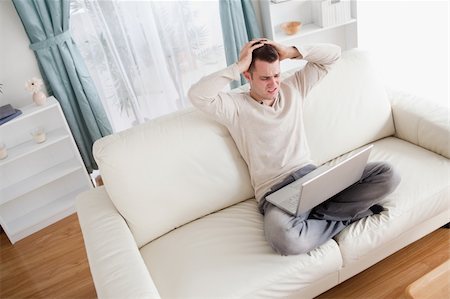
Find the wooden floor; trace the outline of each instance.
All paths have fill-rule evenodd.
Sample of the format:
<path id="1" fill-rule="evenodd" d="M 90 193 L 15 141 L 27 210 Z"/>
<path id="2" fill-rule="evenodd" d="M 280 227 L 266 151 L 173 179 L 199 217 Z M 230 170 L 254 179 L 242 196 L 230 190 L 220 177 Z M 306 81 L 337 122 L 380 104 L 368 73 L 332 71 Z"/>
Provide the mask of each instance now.
<path id="1" fill-rule="evenodd" d="M 0 234 L 0 298 L 97 298 L 88 265 L 82 237 L 77 217 L 73 215 L 29 237 L 11 245 L 4 233 Z M 317 298 L 400 298 L 406 287 L 411 283 L 440 264 L 449 259 L 450 249 L 450 229 L 440 229 L 412 244 L 358 275 L 323 294 Z"/>
<path id="2" fill-rule="evenodd" d="M 402 298 L 406 287 L 450 258 L 450 229 L 442 228 L 404 248 L 366 270 L 319 296 L 318 299 L 333 298 Z M 450 295 L 442 299 L 450 298 Z"/>
<path id="3" fill-rule="evenodd" d="M 0 236 L 0 298 L 97 298 L 89 268 L 80 228 L 76 213 L 34 234 L 11 245 L 3 231 Z"/>

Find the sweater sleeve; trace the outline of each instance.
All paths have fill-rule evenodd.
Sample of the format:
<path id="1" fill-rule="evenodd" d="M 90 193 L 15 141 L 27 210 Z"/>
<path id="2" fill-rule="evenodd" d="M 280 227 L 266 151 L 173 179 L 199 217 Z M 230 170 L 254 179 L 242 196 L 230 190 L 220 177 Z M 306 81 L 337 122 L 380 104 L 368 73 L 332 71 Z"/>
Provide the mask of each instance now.
<path id="1" fill-rule="evenodd" d="M 240 73 L 236 64 L 233 65 L 204 77 L 191 87 L 188 93 L 188 96 L 193 105 L 200 110 L 213 116 L 218 121 L 226 125 L 233 123 L 238 111 L 237 110 L 237 106 L 233 94 L 224 92 L 223 91 L 227 84 L 234 80 L 238 80 L 240 77 Z"/>
<path id="2" fill-rule="evenodd" d="M 341 56 L 341 47 L 331 44 L 316 44 L 314 45 L 296 46 L 301 55 L 300 59 L 306 60 L 306 65 L 292 76 L 288 78 L 283 82 L 294 85 L 301 93 L 304 100 L 311 89 L 313 87 L 327 74 L 334 64 L 338 61 Z"/>

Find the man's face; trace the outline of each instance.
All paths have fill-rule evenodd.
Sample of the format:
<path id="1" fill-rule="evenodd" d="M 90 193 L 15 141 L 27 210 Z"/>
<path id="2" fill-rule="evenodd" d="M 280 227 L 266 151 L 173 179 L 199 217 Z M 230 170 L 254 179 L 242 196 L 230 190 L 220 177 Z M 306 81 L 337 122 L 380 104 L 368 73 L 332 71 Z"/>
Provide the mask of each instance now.
<path id="1" fill-rule="evenodd" d="M 272 63 L 260 60 L 255 60 L 254 65 L 254 69 L 251 73 L 247 71 L 243 74 L 249 82 L 251 87 L 251 96 L 257 100 L 267 100 L 276 99 L 278 95 L 280 82 L 280 64 L 279 59 Z"/>

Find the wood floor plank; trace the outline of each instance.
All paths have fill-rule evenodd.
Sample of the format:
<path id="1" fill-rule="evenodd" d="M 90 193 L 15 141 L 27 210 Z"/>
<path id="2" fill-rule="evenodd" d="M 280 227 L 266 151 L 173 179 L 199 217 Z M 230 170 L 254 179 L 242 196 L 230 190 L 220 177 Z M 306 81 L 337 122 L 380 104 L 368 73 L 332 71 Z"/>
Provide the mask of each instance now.
<path id="1" fill-rule="evenodd" d="M 406 247 L 383 260 L 361 273 L 319 296 L 317 299 L 334 298 L 401 298 L 403 295 L 407 286 L 450 258 L 450 230 L 442 228 Z"/>
<path id="2" fill-rule="evenodd" d="M 0 298 L 96 298 L 96 294 L 88 264 L 80 227 L 76 213 L 30 236 L 11 245 L 4 232 L 0 235 Z"/>
<path id="3" fill-rule="evenodd" d="M 64 219 L 12 245 L 3 232 L 0 236 L 0 298 L 96 298 L 96 294 L 89 268 L 78 218 L 75 214 Z M 450 229 L 440 229 L 401 250 L 363 272 L 319 296 L 318 299 L 331 298 L 401 298 L 407 286 L 445 261 L 450 258 Z"/>

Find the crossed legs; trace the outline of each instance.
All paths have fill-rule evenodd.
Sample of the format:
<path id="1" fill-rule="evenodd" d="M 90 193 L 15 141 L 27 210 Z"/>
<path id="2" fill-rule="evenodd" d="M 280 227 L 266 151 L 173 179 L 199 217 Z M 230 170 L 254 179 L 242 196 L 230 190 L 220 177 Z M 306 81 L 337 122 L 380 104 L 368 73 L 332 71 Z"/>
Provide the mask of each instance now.
<path id="1" fill-rule="evenodd" d="M 266 201 L 264 205 L 264 230 L 267 241 L 280 255 L 292 255 L 305 253 L 321 245 L 336 235 L 349 224 L 359 219 L 374 214 L 372 207 L 378 204 L 380 200 L 395 189 L 400 182 L 400 178 L 389 164 L 382 162 L 374 162 L 367 164 L 362 176 L 358 182 L 329 199 L 312 210 L 299 216 L 292 216 Z M 275 188 L 272 192 L 293 180 L 292 176 L 298 179 L 294 173 Z M 307 171 L 300 171 L 300 177 L 313 170 L 310 166 Z"/>

